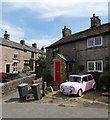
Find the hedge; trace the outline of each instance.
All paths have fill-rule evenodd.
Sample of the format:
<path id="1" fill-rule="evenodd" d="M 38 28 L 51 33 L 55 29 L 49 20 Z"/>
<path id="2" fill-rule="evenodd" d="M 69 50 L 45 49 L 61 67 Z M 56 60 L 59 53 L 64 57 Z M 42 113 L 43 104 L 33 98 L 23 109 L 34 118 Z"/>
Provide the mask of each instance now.
<path id="1" fill-rule="evenodd" d="M 110 73 L 104 73 L 100 75 L 98 82 L 100 88 L 106 87 L 104 88 L 110 89 Z"/>

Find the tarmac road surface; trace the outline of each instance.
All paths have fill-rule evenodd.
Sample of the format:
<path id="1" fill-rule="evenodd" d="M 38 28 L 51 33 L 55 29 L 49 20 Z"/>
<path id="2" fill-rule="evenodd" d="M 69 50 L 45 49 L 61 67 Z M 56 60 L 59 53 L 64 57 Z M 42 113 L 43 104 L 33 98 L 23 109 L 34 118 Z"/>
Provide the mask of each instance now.
<path id="1" fill-rule="evenodd" d="M 2 106 L 2 118 L 108 118 L 108 109 L 106 107 L 99 105 L 100 106 L 94 105 L 92 105 L 88 107 L 82 106 L 72 105 L 72 106 L 68 104 L 62 105 L 51 103 L 3 103 Z"/>

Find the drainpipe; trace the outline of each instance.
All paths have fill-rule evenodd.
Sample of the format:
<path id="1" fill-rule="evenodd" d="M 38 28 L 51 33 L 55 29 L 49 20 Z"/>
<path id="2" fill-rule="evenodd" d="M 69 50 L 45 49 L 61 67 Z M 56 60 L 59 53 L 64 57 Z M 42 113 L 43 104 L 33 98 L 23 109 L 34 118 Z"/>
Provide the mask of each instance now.
<path id="1" fill-rule="evenodd" d="M 69 74 L 68 69 L 68 63 L 66 61 L 66 79 L 68 79 L 68 72 Z"/>
<path id="2" fill-rule="evenodd" d="M 75 56 L 75 75 L 76 73 L 76 68 L 77 64 L 76 66 L 77 62 L 77 52 L 76 48 L 72 48 L 73 52 L 74 57 L 73 55 L 74 58 Z"/>

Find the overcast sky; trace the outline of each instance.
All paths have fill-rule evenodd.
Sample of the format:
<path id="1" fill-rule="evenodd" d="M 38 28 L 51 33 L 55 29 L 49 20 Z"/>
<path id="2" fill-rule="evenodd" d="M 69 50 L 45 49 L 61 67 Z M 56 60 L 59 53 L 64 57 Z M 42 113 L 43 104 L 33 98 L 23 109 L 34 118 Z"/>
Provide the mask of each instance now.
<path id="1" fill-rule="evenodd" d="M 5 30 L 7 30 L 11 37 L 11 40 L 18 42 L 22 39 L 24 39 L 28 45 L 30 45 L 35 42 L 38 44 L 38 48 L 40 48 L 43 46 L 45 47 L 51 44 L 56 41 L 62 37 L 62 30 L 64 26 L 66 26 L 71 29 L 73 34 L 80 31 L 90 28 L 90 18 L 94 12 L 98 17 L 100 17 L 102 24 L 107 23 L 108 21 L 108 1 L 110 0 L 92 0 L 90 3 L 90 0 L 3 0 L 0 4 L 0 11 L 2 11 L 2 13 L 0 17 L 0 37 L 2 37 L 4 33 Z"/>

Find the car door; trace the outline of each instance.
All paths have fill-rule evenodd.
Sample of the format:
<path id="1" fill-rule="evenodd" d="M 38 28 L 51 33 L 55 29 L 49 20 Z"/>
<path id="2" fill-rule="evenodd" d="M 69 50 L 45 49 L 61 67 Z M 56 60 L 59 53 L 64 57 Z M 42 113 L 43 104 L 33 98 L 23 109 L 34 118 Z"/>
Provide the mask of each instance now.
<path id="1" fill-rule="evenodd" d="M 90 74 L 88 77 L 88 81 L 87 86 L 88 90 L 92 88 L 94 81 L 92 76 Z"/>
<path id="2" fill-rule="evenodd" d="M 86 76 L 82 78 L 82 86 L 83 92 L 88 90 L 88 77 Z"/>

